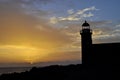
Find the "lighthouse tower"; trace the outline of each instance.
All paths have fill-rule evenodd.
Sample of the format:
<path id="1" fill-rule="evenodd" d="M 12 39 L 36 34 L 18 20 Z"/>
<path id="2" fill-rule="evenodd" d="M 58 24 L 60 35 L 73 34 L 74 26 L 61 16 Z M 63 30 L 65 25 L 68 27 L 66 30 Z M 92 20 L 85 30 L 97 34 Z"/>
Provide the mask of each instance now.
<path id="1" fill-rule="evenodd" d="M 80 31 L 81 39 L 82 55 L 82 63 L 83 65 L 87 65 L 92 64 L 93 60 L 92 59 L 92 29 L 91 31 L 90 26 L 87 22 L 86 20 L 82 25 L 82 30 Z"/>

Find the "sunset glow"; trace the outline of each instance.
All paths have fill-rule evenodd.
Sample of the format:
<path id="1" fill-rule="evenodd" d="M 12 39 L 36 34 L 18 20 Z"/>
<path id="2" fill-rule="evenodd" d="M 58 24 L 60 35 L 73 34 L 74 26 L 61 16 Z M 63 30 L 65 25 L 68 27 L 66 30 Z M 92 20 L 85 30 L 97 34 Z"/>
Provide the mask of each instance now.
<path id="1" fill-rule="evenodd" d="M 48 51 L 44 49 L 39 49 L 31 47 L 22 46 L 14 45 L 3 45 L 5 46 L 0 46 L 0 49 L 3 51 L 0 53 L 4 54 L 0 56 L 0 58 L 5 57 L 3 58 L 9 61 L 7 62 L 23 62 L 32 63 L 36 62 L 38 58 L 40 59 L 47 55 L 48 53 Z M 39 52 L 40 54 L 41 55 L 38 54 Z M 3 52 L 5 53 L 2 53 Z"/>
<path id="2" fill-rule="evenodd" d="M 120 22 L 118 16 L 118 14 L 120 14 L 119 10 L 116 9 L 119 1 L 116 3 L 115 1 L 111 0 L 109 5 L 107 1 L 99 0 L 101 1 L 75 0 L 63 0 L 65 1 L 59 0 L 0 0 L 0 66 L 3 64 L 18 64 L 22 63 L 27 64 L 27 63 L 33 65 L 31 64 L 46 62 L 59 62 L 66 63 L 66 65 L 69 61 L 77 63 L 81 63 L 81 37 L 79 31 L 80 33 L 81 26 L 85 19 L 86 20 L 87 20 L 93 30 L 93 43 L 115 42 L 120 41 Z M 112 6 L 111 8 L 111 3 L 116 5 Z"/>

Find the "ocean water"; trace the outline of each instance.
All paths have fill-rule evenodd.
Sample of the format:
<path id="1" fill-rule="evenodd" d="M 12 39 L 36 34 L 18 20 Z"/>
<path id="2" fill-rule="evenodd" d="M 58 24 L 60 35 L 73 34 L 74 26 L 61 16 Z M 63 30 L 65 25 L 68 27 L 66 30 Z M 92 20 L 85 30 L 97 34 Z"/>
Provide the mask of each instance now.
<path id="1" fill-rule="evenodd" d="M 11 73 L 15 72 L 20 73 L 21 72 L 28 71 L 32 68 L 30 67 L 1 67 L 0 70 L 0 75 L 3 74 Z"/>

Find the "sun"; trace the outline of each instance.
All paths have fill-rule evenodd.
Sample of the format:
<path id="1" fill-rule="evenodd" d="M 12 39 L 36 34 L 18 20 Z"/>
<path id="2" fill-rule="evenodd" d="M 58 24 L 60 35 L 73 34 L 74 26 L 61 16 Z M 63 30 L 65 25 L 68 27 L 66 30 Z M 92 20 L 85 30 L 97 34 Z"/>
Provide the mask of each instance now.
<path id="1" fill-rule="evenodd" d="M 2 55 L 0 56 L 5 58 L 5 60 L 8 60 L 10 62 L 21 62 L 19 63 L 24 62 L 31 64 L 35 63 L 36 62 L 42 61 L 43 58 L 49 54 L 48 50 L 40 48 L 29 46 L 25 46 L 21 45 L 23 46 L 19 45 L 4 45 L 0 46 L 0 48 L 4 53 L 5 54 L 7 55 Z"/>

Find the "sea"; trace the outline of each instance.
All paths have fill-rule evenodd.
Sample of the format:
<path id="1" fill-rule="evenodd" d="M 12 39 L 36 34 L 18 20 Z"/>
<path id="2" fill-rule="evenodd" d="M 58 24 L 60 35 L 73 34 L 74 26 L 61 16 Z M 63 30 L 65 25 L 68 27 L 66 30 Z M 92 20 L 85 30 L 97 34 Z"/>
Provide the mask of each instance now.
<path id="1" fill-rule="evenodd" d="M 5 74 L 17 72 L 18 73 L 28 71 L 33 67 L 0 67 L 0 75 Z"/>

